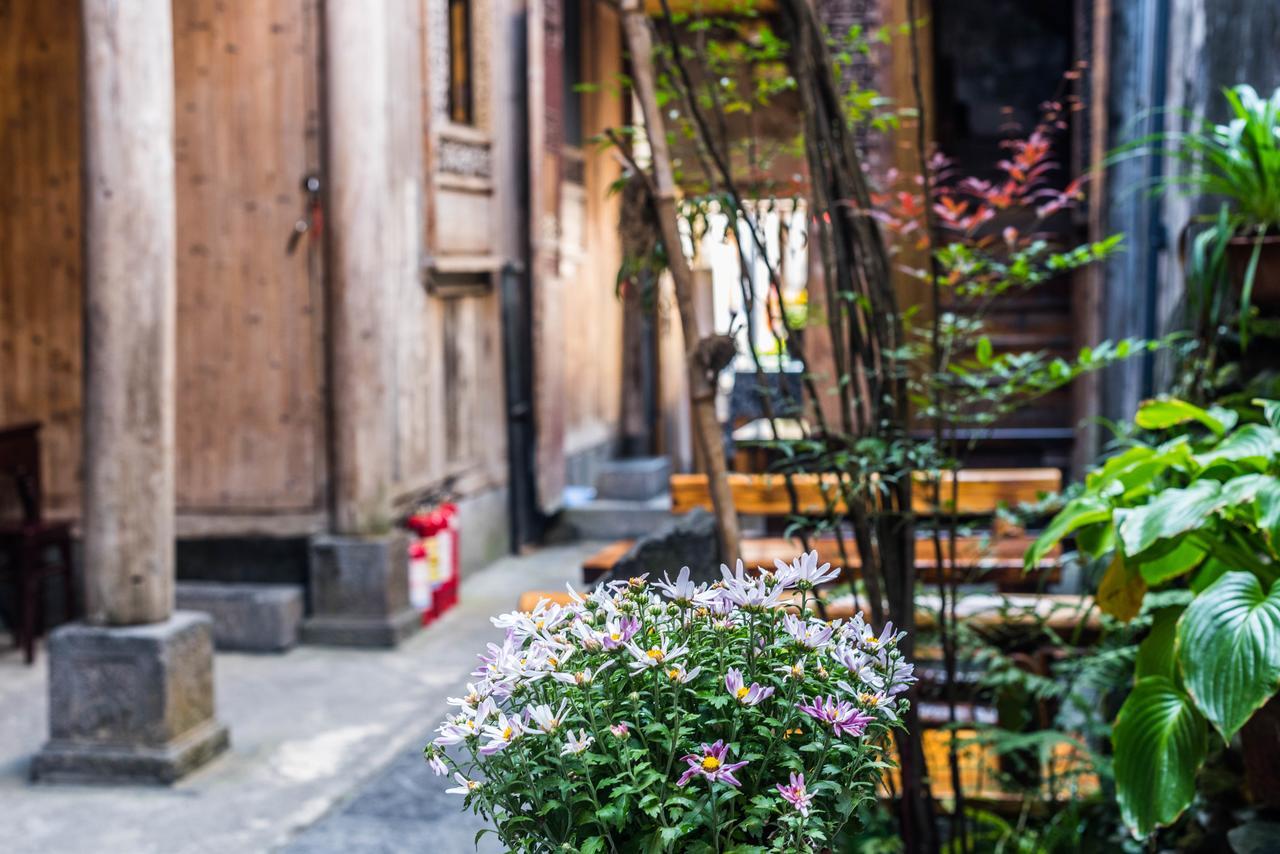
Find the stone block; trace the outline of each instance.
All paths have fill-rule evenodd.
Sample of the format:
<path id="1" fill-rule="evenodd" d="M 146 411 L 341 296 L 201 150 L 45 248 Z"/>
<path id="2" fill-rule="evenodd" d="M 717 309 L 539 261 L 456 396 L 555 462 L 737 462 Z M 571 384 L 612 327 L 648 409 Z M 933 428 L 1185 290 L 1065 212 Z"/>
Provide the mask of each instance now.
<path id="1" fill-rule="evenodd" d="M 324 535 L 313 538 L 310 551 L 308 590 L 311 614 L 302 624 L 301 638 L 305 643 L 367 647 L 393 647 L 420 627 L 420 614 L 410 605 L 408 590 L 408 534 L 396 533 L 382 536 L 354 537 Z"/>
<path id="2" fill-rule="evenodd" d="M 39 782 L 139 783 L 170 783 L 227 749 L 228 732 L 214 717 L 212 619 L 204 613 L 177 611 L 165 622 L 131 627 L 92 626 L 77 622 L 54 631 L 48 641 L 50 740 L 33 760 L 32 777 Z"/>
<path id="3" fill-rule="evenodd" d="M 719 545 L 714 516 L 703 508 L 696 508 L 641 538 L 615 565 L 610 576 L 615 579 L 624 579 L 647 573 L 660 579 L 665 572 L 674 578 L 683 566 L 690 566 L 692 579 L 697 582 L 712 582 L 720 579 Z"/>
<path id="4" fill-rule="evenodd" d="M 216 649 L 257 652 L 279 652 L 287 650 L 296 644 L 304 609 L 303 587 L 296 585 L 249 584 L 228 584 L 213 582 L 177 582 L 176 599 L 178 609 L 208 613 L 212 619 L 214 641 Z"/>
<path id="5" fill-rule="evenodd" d="M 597 497 L 604 499 L 639 500 L 651 499 L 668 491 L 671 468 L 670 461 L 665 457 L 645 457 L 641 458 L 611 460 L 600 465 L 596 479 Z"/>
<path id="6" fill-rule="evenodd" d="M 628 501 L 613 499 L 596 499 L 580 506 L 565 509 L 559 516 L 559 524 L 576 538 L 606 540 L 642 537 L 659 529 L 673 520 L 669 494 L 643 501 Z"/>

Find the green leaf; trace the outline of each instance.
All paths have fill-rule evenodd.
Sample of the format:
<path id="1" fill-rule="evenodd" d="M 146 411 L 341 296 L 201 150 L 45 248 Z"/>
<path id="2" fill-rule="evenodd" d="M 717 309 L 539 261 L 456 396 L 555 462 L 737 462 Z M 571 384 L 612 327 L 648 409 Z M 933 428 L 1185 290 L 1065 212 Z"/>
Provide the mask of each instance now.
<path id="1" fill-rule="evenodd" d="M 1264 416 L 1267 422 L 1273 429 L 1280 430 L 1280 401 L 1270 400 L 1258 398 L 1253 400 L 1252 403 L 1263 408 Z"/>
<path id="2" fill-rule="evenodd" d="M 1172 823 L 1190 804 L 1195 794 L 1195 774 L 1205 757 L 1207 749 L 1207 730 L 1204 720 L 1188 696 L 1169 677 L 1152 675 L 1139 680 L 1118 714 L 1112 736 L 1115 753 L 1114 765 L 1118 800 L 1123 819 L 1135 836 L 1145 836 L 1158 827 Z"/>
<path id="3" fill-rule="evenodd" d="M 1160 539 L 1168 538 L 1202 526 L 1209 516 L 1222 506 L 1221 483 L 1210 480 L 1192 482 L 1186 489 L 1172 488 L 1163 490 L 1148 504 L 1139 507 L 1116 510 L 1116 518 L 1125 553 L 1130 556 L 1139 555 Z"/>
<path id="4" fill-rule="evenodd" d="M 1280 482 L 1271 477 L 1258 491 L 1255 497 L 1258 527 L 1268 535 L 1273 545 L 1280 543 Z"/>
<path id="5" fill-rule="evenodd" d="M 985 335 L 978 339 L 975 349 L 977 361 L 982 365 L 986 366 L 991 364 L 993 356 L 993 348 L 990 339 Z"/>
<path id="6" fill-rule="evenodd" d="M 1205 557 L 1205 550 L 1190 538 L 1177 543 L 1174 548 L 1157 558 L 1140 564 L 1140 572 L 1145 582 L 1150 586 L 1155 586 L 1184 574 L 1197 566 Z"/>
<path id="7" fill-rule="evenodd" d="M 1069 501 L 1049 523 L 1027 552 L 1024 559 L 1024 566 L 1028 569 L 1036 568 L 1052 548 L 1058 544 L 1067 535 L 1084 526 L 1110 520 L 1112 511 L 1111 506 L 1098 497 L 1086 495 Z"/>
<path id="8" fill-rule="evenodd" d="M 1163 676 L 1176 681 L 1176 668 L 1175 645 L 1177 621 L 1185 609 L 1179 606 L 1163 608 L 1155 613 L 1150 631 L 1138 647 L 1135 662 L 1135 682 L 1147 676 Z"/>
<path id="9" fill-rule="evenodd" d="M 1159 398 L 1146 401 L 1141 404 L 1135 416 L 1135 422 L 1139 427 L 1149 430 L 1161 430 L 1191 421 L 1197 421 L 1221 437 L 1229 427 L 1222 418 L 1188 402 L 1173 398 Z"/>
<path id="10" fill-rule="evenodd" d="M 1216 558 L 1210 557 L 1196 573 L 1189 584 L 1193 593 L 1198 594 L 1202 592 L 1214 583 L 1223 575 L 1233 568 Z"/>
<path id="11" fill-rule="evenodd" d="M 1192 601 L 1178 624 L 1179 661 L 1185 675 L 1187 687 L 1200 709 L 1228 741 L 1264 702 L 1272 697 L 1280 685 L 1280 584 L 1274 585 L 1267 595 L 1257 577 L 1249 572 L 1232 571 L 1226 573 Z"/>
<path id="12" fill-rule="evenodd" d="M 1240 462 L 1250 462 L 1262 469 L 1275 454 L 1278 441 L 1277 432 L 1269 427 L 1256 424 L 1248 424 L 1223 439 L 1213 450 L 1195 456 L 1196 463 L 1204 468 L 1221 461 Z"/>

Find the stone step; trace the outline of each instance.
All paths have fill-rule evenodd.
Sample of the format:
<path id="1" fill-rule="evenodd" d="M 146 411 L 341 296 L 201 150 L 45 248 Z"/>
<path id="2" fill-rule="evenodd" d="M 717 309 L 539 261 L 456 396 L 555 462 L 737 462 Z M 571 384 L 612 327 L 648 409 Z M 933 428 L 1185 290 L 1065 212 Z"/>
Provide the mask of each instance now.
<path id="1" fill-rule="evenodd" d="M 642 501 L 658 497 L 667 491 L 671 468 L 670 461 L 665 457 L 641 457 L 635 458 L 610 460 L 601 464 L 596 477 L 597 498 L 636 501 Z"/>
<path id="2" fill-rule="evenodd" d="M 296 645 L 304 610 L 304 591 L 300 585 L 257 584 L 183 581 L 176 584 L 176 603 L 178 609 L 208 613 L 212 617 L 215 646 L 219 651 L 282 652 Z"/>
<path id="3" fill-rule="evenodd" d="M 672 519 L 670 495 L 663 494 L 647 500 L 628 500 L 597 498 L 566 509 L 561 513 L 560 523 L 571 530 L 572 534 L 580 539 L 608 539 L 637 538 L 654 531 Z"/>

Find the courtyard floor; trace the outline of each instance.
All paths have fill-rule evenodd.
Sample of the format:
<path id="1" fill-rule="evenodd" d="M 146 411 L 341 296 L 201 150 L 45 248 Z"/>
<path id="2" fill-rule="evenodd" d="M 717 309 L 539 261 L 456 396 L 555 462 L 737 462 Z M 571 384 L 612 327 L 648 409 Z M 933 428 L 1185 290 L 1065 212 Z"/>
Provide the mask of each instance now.
<path id="1" fill-rule="evenodd" d="M 560 589 L 577 575 L 582 559 L 600 545 L 586 542 L 546 548 L 530 554 L 504 558 L 464 579 L 461 604 L 442 620 L 392 651 L 365 651 L 303 646 L 283 655 L 218 654 L 216 662 L 217 714 L 231 730 L 231 751 L 173 787 L 35 786 L 28 781 L 29 758 L 47 738 L 47 672 L 42 659 L 28 669 L 13 650 L 0 655 L 0 848 L 9 854 L 79 852 L 98 854 L 178 854 L 182 852 L 290 852 L 294 854 L 397 852 L 468 852 L 480 824 L 461 812 L 458 798 L 442 794 L 446 784 L 431 773 L 420 756 L 431 730 L 447 710 L 446 697 L 458 692 L 485 642 L 500 636 L 488 617 L 514 607 L 521 591 L 536 588 Z M 480 851 L 499 850 L 483 840 Z"/>

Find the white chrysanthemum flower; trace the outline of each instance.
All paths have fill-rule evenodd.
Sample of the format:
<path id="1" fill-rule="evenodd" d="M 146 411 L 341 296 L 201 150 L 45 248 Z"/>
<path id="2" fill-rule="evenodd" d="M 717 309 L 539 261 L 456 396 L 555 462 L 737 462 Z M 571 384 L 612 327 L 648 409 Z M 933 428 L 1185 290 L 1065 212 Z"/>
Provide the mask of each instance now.
<path id="1" fill-rule="evenodd" d="M 589 748 L 595 739 L 587 734 L 585 730 L 579 730 L 576 736 L 571 730 L 567 733 L 565 742 L 561 750 L 561 755 L 575 755 L 580 754 Z"/>

